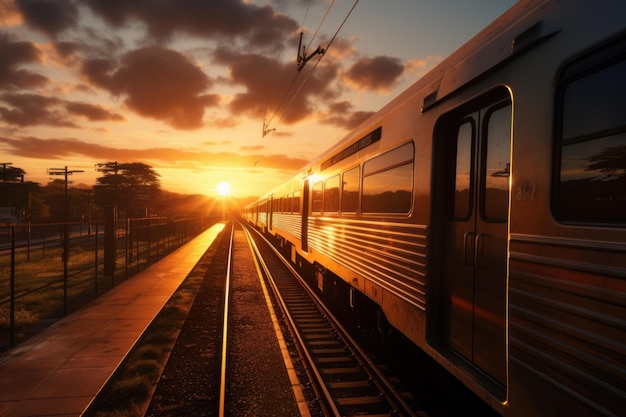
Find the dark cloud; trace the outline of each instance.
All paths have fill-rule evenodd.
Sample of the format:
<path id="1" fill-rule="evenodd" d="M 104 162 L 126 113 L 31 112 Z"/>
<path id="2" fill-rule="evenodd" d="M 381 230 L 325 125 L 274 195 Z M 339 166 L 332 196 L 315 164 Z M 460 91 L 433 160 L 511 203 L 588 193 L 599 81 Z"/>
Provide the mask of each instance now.
<path id="1" fill-rule="evenodd" d="M 23 69 L 17 68 L 22 64 L 27 64 L 38 63 L 42 60 L 40 51 L 34 43 L 22 41 L 18 42 L 14 42 L 7 34 L 0 32 L 0 89 L 35 88 L 43 86 L 48 82 L 48 78 L 39 74 Z"/>
<path id="2" fill-rule="evenodd" d="M 11 108 L 0 106 L 0 119 L 4 120 L 6 123 L 23 127 L 37 125 L 43 125 L 59 127 L 69 127 L 76 128 L 78 126 L 70 120 L 62 109 L 58 109 L 66 102 L 60 99 L 47 97 L 35 94 L 4 94 L 0 96 L 0 101 L 8 104 Z"/>
<path id="3" fill-rule="evenodd" d="M 261 118 L 265 115 L 270 118 L 284 119 L 284 123 L 294 123 L 311 116 L 315 111 L 315 105 L 316 99 L 328 100 L 336 97 L 337 93 L 332 87 L 332 82 L 337 78 L 338 68 L 334 65 L 319 66 L 311 77 L 298 73 L 294 63 L 284 63 L 260 54 L 242 54 L 224 49 L 218 49 L 215 54 L 216 62 L 225 65 L 229 68 L 231 77 L 229 83 L 246 86 L 246 92 L 237 94 L 230 104 L 231 112 Z"/>
<path id="4" fill-rule="evenodd" d="M 23 127 L 42 125 L 48 126 L 77 128 L 81 126 L 73 121 L 76 116 L 85 118 L 90 121 L 111 121 L 118 122 L 125 121 L 124 117 L 101 106 L 82 102 L 72 102 L 52 97 L 35 94 L 7 94 L 0 95 L 0 103 L 6 103 L 8 107 L 0 105 L 0 119 L 8 124 Z"/>
<path id="5" fill-rule="evenodd" d="M 163 0 L 159 1 L 145 0 L 128 1 L 124 0 L 86 0 L 85 2 L 97 14 L 113 25 L 121 26 L 131 19 L 136 19 L 145 23 L 150 34 L 158 39 L 168 38 L 177 32 L 206 37 L 244 38 L 252 45 L 264 46 L 271 45 L 275 47 L 283 43 L 294 34 L 298 27 L 297 23 L 289 17 L 278 13 L 269 6 L 260 6 L 239 0 L 200 1 L 196 0 Z"/>
<path id="6" fill-rule="evenodd" d="M 329 111 L 327 115 L 322 117 L 322 122 L 328 124 L 334 125 L 346 129 L 351 129 L 357 126 L 375 113 L 372 111 L 361 111 L 353 112 L 352 110 L 354 106 L 349 101 L 342 101 L 331 104 L 329 107 Z"/>
<path id="7" fill-rule="evenodd" d="M 386 56 L 379 56 L 372 58 L 362 58 L 351 66 L 343 75 L 345 80 L 354 87 L 361 90 L 386 90 L 391 88 L 397 81 L 404 71 L 404 67 L 399 59 Z"/>
<path id="8" fill-rule="evenodd" d="M 83 73 L 94 84 L 109 91 L 116 96 L 126 96 L 124 103 L 132 110 L 143 116 L 165 121 L 175 128 L 182 129 L 194 129 L 202 127 L 205 107 L 216 106 L 220 98 L 216 95 L 202 94 L 211 86 L 211 81 L 202 70 L 183 54 L 158 46 L 150 46 L 132 51 L 123 56 L 119 64 L 114 60 L 99 59 L 86 61 L 83 67 Z"/>
<path id="9" fill-rule="evenodd" d="M 69 102 L 66 106 L 69 113 L 85 117 L 91 121 L 123 121 L 126 119 L 118 113 L 112 112 L 101 106 L 80 102 Z"/>
<path id="10" fill-rule="evenodd" d="M 22 14 L 26 23 L 30 26 L 47 34 L 52 37 L 56 37 L 61 32 L 71 27 L 75 26 L 78 18 L 78 12 L 76 4 L 71 0 L 14 0 Z"/>
<path id="11" fill-rule="evenodd" d="M 54 48 L 61 57 L 66 58 L 71 56 L 79 52 L 83 49 L 82 45 L 76 42 L 69 42 L 66 41 L 62 42 L 57 42 L 53 43 Z"/>

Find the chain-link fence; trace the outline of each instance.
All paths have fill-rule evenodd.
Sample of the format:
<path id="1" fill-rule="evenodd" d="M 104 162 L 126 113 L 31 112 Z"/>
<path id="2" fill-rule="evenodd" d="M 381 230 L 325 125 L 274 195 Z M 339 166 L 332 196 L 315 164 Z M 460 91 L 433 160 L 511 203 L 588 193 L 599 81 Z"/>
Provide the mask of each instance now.
<path id="1" fill-rule="evenodd" d="M 171 219 L 160 217 L 114 220 L 111 227 L 105 228 L 104 222 L 0 225 L 0 352 L 13 346 L 62 317 L 90 302 L 114 286 L 158 260 L 190 240 L 213 223 L 212 219 L 192 218 Z"/>

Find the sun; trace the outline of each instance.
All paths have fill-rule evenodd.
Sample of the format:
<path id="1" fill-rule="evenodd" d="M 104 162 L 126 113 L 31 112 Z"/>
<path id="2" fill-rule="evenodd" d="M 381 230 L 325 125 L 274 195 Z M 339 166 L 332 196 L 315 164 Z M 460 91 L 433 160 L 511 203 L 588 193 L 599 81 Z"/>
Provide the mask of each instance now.
<path id="1" fill-rule="evenodd" d="M 219 195 L 224 196 L 230 195 L 231 191 L 231 187 L 229 183 L 227 182 L 221 182 L 217 185 L 216 190 Z"/>

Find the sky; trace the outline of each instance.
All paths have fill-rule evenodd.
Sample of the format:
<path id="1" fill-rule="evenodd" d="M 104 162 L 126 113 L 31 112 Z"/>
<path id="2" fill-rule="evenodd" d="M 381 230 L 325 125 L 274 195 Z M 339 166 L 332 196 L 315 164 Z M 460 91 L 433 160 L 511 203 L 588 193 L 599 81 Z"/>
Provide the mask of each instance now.
<path id="1" fill-rule="evenodd" d="M 83 0 L 0 0 L 0 162 L 26 171 L 25 180 L 47 184 L 51 179 L 47 169 L 68 167 L 73 173 L 72 186 L 91 186 L 101 174 L 94 167 L 101 162 L 140 162 L 150 165 L 159 174 L 162 188 L 176 193 L 217 195 L 219 183 L 227 182 L 234 197 L 260 196 L 294 175 L 306 163 L 344 137 L 352 129 L 426 73 L 514 4 L 515 0 Z M 300 32 L 308 60 L 298 72 L 297 58 Z M 314 53 L 319 46 L 325 50 L 324 54 Z"/>

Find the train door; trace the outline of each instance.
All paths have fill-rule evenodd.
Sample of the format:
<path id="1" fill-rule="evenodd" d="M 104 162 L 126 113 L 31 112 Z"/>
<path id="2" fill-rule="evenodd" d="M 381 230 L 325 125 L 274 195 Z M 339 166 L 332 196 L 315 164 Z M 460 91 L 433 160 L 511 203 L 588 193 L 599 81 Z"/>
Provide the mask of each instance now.
<path id="1" fill-rule="evenodd" d="M 302 195 L 301 220 L 301 242 L 303 252 L 308 252 L 308 226 L 309 188 L 309 179 L 304 180 Z"/>
<path id="2" fill-rule="evenodd" d="M 437 137 L 439 145 L 446 148 L 440 153 L 445 155 L 441 165 L 448 178 L 444 183 L 443 202 L 445 217 L 443 221 L 443 262 L 442 271 L 444 291 L 443 338 L 447 346 L 462 356 L 504 387 L 506 386 L 506 325 L 508 258 L 508 229 L 512 107 L 508 91 L 503 88 L 481 100 L 445 116 L 443 135 Z"/>
<path id="3" fill-rule="evenodd" d="M 271 231 L 273 230 L 273 222 L 274 204 L 275 204 L 273 195 L 271 196 L 268 203 L 268 230 Z"/>

